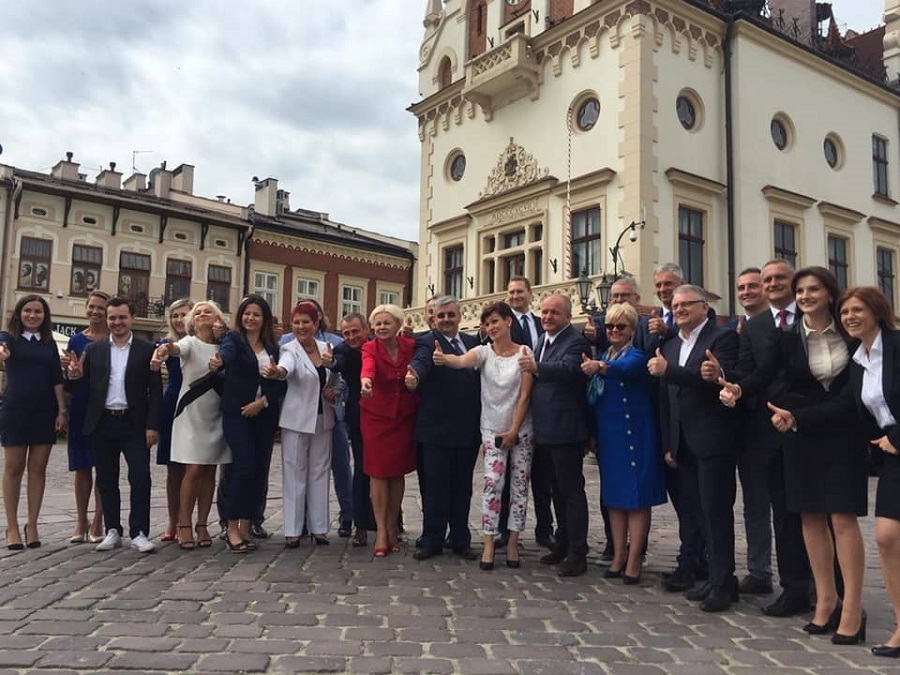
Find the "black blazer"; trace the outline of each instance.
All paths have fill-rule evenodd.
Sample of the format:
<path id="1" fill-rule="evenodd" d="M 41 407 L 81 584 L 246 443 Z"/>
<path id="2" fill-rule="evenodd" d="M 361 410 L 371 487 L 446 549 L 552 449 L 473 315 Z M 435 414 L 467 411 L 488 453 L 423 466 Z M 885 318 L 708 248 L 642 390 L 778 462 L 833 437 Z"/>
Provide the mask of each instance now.
<path id="1" fill-rule="evenodd" d="M 453 353 L 451 345 L 438 329 L 416 337 L 413 355 L 410 365 L 419 378 L 419 405 L 416 412 L 415 434 L 417 442 L 445 446 L 477 446 L 480 442 L 480 373 L 474 369 L 454 369 L 434 366 L 432 356 L 436 339 L 445 353 Z M 466 349 L 471 350 L 480 345 L 478 338 L 459 332 L 459 337 Z"/>
<path id="2" fill-rule="evenodd" d="M 353 349 L 346 342 L 342 342 L 333 348 L 334 363 L 331 370 L 342 375 L 347 384 L 348 392 L 345 408 L 345 421 L 349 427 L 358 431 L 360 427 L 360 419 L 359 404 L 361 393 L 360 375 L 362 366 L 362 354 L 361 349 Z"/>
<path id="3" fill-rule="evenodd" d="M 851 357 L 848 382 L 840 396 L 825 404 L 792 411 L 799 429 L 806 431 L 809 426 L 819 427 L 831 424 L 841 424 L 847 414 L 856 413 L 864 426 L 867 441 L 874 439 L 886 434 L 894 447 L 900 448 L 900 423 L 886 430 L 881 430 L 874 418 L 862 403 L 861 397 L 864 369 L 851 358 L 858 343 L 850 347 Z M 896 371 L 900 366 L 900 330 L 882 330 L 884 357 L 882 376 L 882 388 L 888 408 L 895 419 L 900 421 L 900 377 Z"/>
<path id="4" fill-rule="evenodd" d="M 521 345 L 528 345 L 525 336 L 525 331 L 520 322 L 514 314 L 510 329 L 510 336 L 512 341 Z M 544 331 L 540 318 L 534 312 L 529 312 L 529 316 L 535 327 L 539 342 L 543 338 Z M 533 350 L 539 346 L 537 345 L 531 345 Z M 485 341 L 490 342 L 489 339 Z"/>
<path id="5" fill-rule="evenodd" d="M 684 366 L 678 365 L 682 341 L 679 336 L 665 340 L 660 351 L 669 363 L 661 380 L 660 403 L 661 445 L 662 453 L 669 452 L 676 458 L 681 437 L 697 457 L 708 457 L 736 453 L 739 446 L 734 427 L 735 419 L 734 411 L 724 406 L 719 400 L 720 386 L 714 382 L 705 382 L 700 375 L 701 364 L 706 360 L 705 350 L 710 350 L 726 372 L 734 366 L 737 356 L 737 335 L 734 331 L 718 326 L 714 320 L 709 320 L 701 331 Z"/>
<path id="6" fill-rule="evenodd" d="M 128 416 L 136 429 L 158 430 L 162 392 L 161 373 L 150 371 L 150 363 L 155 347 L 151 342 L 133 336 L 126 366 L 125 377 L 125 390 L 128 407 Z M 96 430 L 103 416 L 109 387 L 110 367 L 110 339 L 92 341 L 84 350 L 83 377 L 71 382 L 66 387 L 70 390 L 82 386 L 89 387 L 88 404 L 83 431 L 84 435 L 90 435 Z"/>
<path id="7" fill-rule="evenodd" d="M 535 441 L 540 444 L 553 445 L 569 444 L 587 441 L 589 434 L 589 415 L 586 393 L 587 378 L 581 370 L 582 354 L 590 355 L 590 344 L 570 324 L 556 335 L 546 356 L 542 361 L 543 342 L 536 351 L 537 371 L 532 390 L 531 405 L 532 409 Z"/>
<path id="8" fill-rule="evenodd" d="M 221 399 L 221 408 L 224 413 L 235 413 L 239 415 L 242 407 L 255 400 L 257 392 L 260 388 L 267 400 L 268 407 L 277 407 L 286 390 L 286 382 L 264 378 L 260 375 L 259 362 L 249 345 L 235 332 L 231 331 L 224 336 L 218 351 L 224 367 L 224 381 Z M 267 345 L 264 350 L 277 362 L 279 354 L 279 345 Z"/>

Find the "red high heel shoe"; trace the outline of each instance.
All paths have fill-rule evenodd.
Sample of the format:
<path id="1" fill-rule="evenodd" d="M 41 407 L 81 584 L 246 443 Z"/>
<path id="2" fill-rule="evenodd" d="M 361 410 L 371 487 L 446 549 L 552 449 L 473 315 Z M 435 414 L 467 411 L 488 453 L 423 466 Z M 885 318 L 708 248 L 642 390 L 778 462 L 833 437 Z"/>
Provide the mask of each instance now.
<path id="1" fill-rule="evenodd" d="M 386 548 L 375 547 L 373 550 L 373 556 L 376 558 L 385 558 L 388 554 L 388 549 Z"/>

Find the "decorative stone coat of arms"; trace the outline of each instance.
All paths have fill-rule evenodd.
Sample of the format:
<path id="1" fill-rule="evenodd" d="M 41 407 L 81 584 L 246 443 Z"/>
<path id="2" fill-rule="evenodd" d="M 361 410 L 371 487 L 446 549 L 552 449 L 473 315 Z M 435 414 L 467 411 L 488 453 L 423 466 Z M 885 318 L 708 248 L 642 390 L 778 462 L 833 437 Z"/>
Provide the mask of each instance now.
<path id="1" fill-rule="evenodd" d="M 491 196 L 534 182 L 549 175 L 549 167 L 541 168 L 531 154 L 527 152 L 521 145 L 516 144 L 512 136 L 508 145 L 498 159 L 497 163 L 489 175 L 485 189 L 478 194 L 480 198 Z"/>

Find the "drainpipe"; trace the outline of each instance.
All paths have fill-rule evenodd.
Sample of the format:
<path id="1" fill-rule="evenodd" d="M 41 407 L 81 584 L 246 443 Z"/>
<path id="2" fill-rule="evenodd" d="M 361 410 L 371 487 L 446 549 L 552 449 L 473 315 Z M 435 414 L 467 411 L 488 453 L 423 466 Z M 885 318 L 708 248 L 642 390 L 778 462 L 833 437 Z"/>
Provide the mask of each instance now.
<path id="1" fill-rule="evenodd" d="M 728 269 L 728 308 L 729 316 L 736 316 L 735 288 L 736 284 L 735 253 L 735 211 L 734 200 L 735 194 L 734 179 L 734 161 L 732 71 L 732 39 L 735 18 L 733 14 L 728 17 L 723 45 L 724 63 L 725 107 L 726 176 L 727 261 Z"/>
<path id="2" fill-rule="evenodd" d="M 7 308 L 7 301 L 6 294 L 8 289 L 12 287 L 12 267 L 9 263 L 14 237 L 15 227 L 15 203 L 23 190 L 23 183 L 16 178 L 14 171 L 7 189 L 8 198 L 6 207 L 5 230 L 2 234 L 2 246 L 0 246 L 0 260 L 7 261 L 6 270 L 0 277 L 0 318 L 3 318 L 3 325 L 5 325 L 5 319 Z"/>

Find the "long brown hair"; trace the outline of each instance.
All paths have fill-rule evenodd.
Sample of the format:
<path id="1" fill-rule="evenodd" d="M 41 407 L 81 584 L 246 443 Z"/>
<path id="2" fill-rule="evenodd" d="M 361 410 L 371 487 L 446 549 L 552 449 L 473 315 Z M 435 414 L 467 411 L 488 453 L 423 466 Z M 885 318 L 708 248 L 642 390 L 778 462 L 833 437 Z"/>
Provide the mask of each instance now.
<path id="1" fill-rule="evenodd" d="M 23 328 L 21 320 L 21 312 L 26 304 L 37 301 L 42 305 L 44 313 L 44 318 L 39 330 L 40 337 L 42 342 L 52 342 L 52 322 L 49 305 L 43 297 L 33 294 L 22 297 L 16 304 L 8 322 L 7 330 L 13 340 L 17 340 L 23 334 Z"/>

